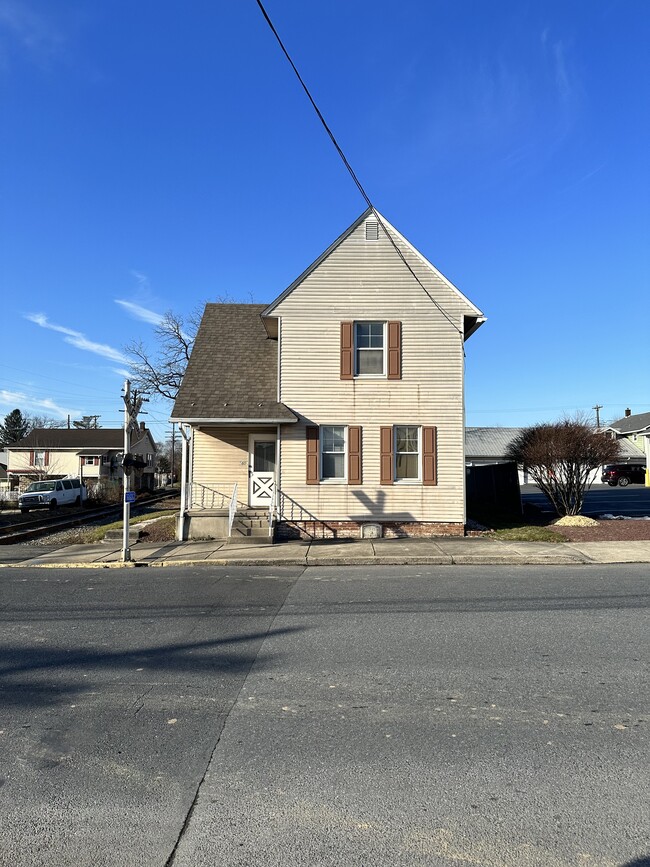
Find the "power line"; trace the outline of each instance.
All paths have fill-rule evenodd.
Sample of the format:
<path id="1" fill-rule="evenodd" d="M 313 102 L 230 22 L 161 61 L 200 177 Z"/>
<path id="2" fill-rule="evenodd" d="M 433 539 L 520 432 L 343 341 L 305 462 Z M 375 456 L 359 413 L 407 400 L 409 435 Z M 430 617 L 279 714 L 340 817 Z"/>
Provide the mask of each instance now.
<path id="1" fill-rule="evenodd" d="M 421 281 L 402 253 L 392 236 L 387 229 L 359 179 L 354 171 L 311 94 L 264 7 L 261 0 L 255 0 L 261 12 L 309 100 L 330 139 L 356 186 L 379 223 L 396 252 L 413 277 L 431 301 L 455 330 L 463 337 L 464 333 L 450 317 L 437 301 L 433 297 Z"/>

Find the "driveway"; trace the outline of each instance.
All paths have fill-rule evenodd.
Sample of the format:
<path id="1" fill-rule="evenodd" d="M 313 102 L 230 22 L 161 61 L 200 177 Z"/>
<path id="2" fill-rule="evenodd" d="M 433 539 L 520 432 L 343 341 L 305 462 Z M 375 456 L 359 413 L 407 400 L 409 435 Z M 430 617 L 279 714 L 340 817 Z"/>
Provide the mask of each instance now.
<path id="1" fill-rule="evenodd" d="M 595 485 L 586 493 L 583 514 L 594 517 L 604 514 L 609 514 L 633 517 L 650 517 L 650 488 L 640 485 L 632 484 L 624 488 L 605 485 Z M 536 506 L 546 511 L 550 509 L 547 499 L 535 485 L 521 485 L 522 500 Z"/>

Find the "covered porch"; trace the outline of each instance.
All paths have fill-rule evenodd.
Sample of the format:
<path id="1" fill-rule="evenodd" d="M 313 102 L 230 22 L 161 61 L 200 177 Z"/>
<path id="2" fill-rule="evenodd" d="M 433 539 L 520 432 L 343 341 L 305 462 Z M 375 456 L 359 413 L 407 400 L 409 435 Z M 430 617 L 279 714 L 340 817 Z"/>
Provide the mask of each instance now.
<path id="1" fill-rule="evenodd" d="M 242 423 L 238 424 L 198 425 L 182 424 L 181 502 L 177 538 L 182 541 L 190 539 L 223 539 L 260 543 L 273 541 L 274 521 L 279 461 L 280 425 Z"/>

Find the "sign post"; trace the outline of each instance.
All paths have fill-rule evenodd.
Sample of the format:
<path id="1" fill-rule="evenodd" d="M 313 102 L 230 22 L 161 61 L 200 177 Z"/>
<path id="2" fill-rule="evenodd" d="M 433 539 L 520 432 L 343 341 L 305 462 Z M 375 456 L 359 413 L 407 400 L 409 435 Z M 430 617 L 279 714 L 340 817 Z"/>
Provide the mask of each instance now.
<path id="1" fill-rule="evenodd" d="M 130 452 L 130 430 L 131 424 L 130 401 L 130 381 L 126 380 L 124 386 L 124 395 L 123 397 L 125 405 L 124 416 L 124 447 L 123 470 L 123 488 L 124 492 L 123 513 L 123 531 L 122 562 L 131 562 L 131 553 L 129 545 L 130 493 L 129 489 L 130 481 L 130 469 L 124 464 Z"/>

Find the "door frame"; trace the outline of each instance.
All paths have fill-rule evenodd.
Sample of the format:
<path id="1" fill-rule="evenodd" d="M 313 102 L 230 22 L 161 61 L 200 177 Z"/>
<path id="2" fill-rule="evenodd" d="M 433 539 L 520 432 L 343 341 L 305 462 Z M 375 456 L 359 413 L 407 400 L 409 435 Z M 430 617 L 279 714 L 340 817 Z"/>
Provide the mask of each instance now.
<path id="1" fill-rule="evenodd" d="M 272 503 L 275 503 L 277 487 L 277 472 L 278 458 L 277 433 L 249 433 L 248 442 L 248 495 L 247 499 L 248 505 L 252 508 L 260 508 L 260 505 L 253 505 L 252 500 L 252 488 L 254 460 L 254 441 L 259 441 L 274 442 L 276 447 L 275 450 L 275 462 Z"/>

